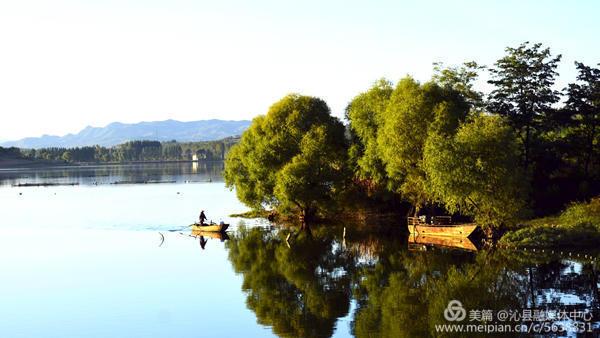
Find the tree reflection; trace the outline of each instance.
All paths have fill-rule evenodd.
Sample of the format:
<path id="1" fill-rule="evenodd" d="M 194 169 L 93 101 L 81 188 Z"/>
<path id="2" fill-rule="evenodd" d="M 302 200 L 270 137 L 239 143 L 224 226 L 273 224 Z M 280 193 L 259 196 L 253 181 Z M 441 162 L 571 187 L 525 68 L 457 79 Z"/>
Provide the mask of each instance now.
<path id="1" fill-rule="evenodd" d="M 449 323 L 443 316 L 449 300 L 459 300 L 467 311 L 466 324 L 481 324 L 495 321 L 470 318 L 471 310 L 491 310 L 495 314 L 500 310 L 544 309 L 557 310 L 566 308 L 592 312 L 595 319 L 599 314 L 597 266 L 590 261 L 578 261 L 540 253 L 494 250 L 472 252 L 439 248 L 413 251 L 407 249 L 407 243 L 403 237 L 389 234 L 378 236 L 350 229 L 344 238 L 339 228 L 315 227 L 311 235 L 303 232 L 295 238 L 290 247 L 285 244 L 286 230 L 242 229 L 227 244 L 230 260 L 236 272 L 243 274 L 243 289 L 247 294 L 247 307 L 256 313 L 259 324 L 272 326 L 273 332 L 281 336 L 300 337 L 327 337 L 333 334 L 337 319 L 348 314 L 351 300 L 356 303 L 351 326 L 352 333 L 358 337 L 423 337 L 440 336 L 434 325 Z M 520 324 L 517 319 L 509 324 Z"/>
<path id="2" fill-rule="evenodd" d="M 585 311 L 591 310 L 596 317 L 598 309 L 598 289 L 594 282 L 597 276 L 593 265 L 558 259 L 542 255 L 525 255 L 519 252 L 487 251 L 476 254 L 439 250 L 424 252 L 412 252 L 404 250 L 391 253 L 384 253 L 375 264 L 359 269 L 354 293 L 359 305 L 354 315 L 353 332 L 357 337 L 424 337 L 445 335 L 436 331 L 435 324 L 449 324 L 442 315 L 450 300 L 460 300 L 467 312 L 466 324 L 482 324 L 482 320 L 469 320 L 469 310 L 492 310 L 494 314 L 501 310 L 521 311 L 526 308 L 556 310 L 564 308 L 566 304 L 562 296 L 569 295 L 570 302 L 577 298 L 576 305 L 569 304 L 570 309 Z M 462 335 L 446 333 L 447 337 Z M 517 319 L 509 324 L 520 324 Z M 465 337 L 475 335 L 463 333 Z M 503 332 L 504 337 L 511 335 Z"/>
<path id="3" fill-rule="evenodd" d="M 284 233 L 257 228 L 247 229 L 242 227 L 237 234 L 226 244 L 229 249 L 229 258 L 236 272 L 243 274 L 244 279 L 242 288 L 247 294 L 247 306 L 255 313 L 260 324 L 272 326 L 274 332 L 279 335 L 297 337 L 330 337 L 333 333 L 337 319 L 348 314 L 350 301 L 350 273 L 352 262 L 348 255 L 344 254 L 340 245 L 326 236 L 311 237 L 304 233 L 295 238 L 292 248 L 286 246 Z"/>
<path id="4" fill-rule="evenodd" d="M 446 279 L 452 269 L 459 267 L 455 272 L 460 273 L 460 265 L 473 260 L 473 256 L 469 253 L 458 251 L 432 252 L 412 252 L 397 246 L 386 246 L 386 250 L 380 253 L 378 260 L 374 263 L 365 265 L 358 270 L 357 282 L 354 291 L 358 304 L 354 319 L 353 332 L 357 337 L 422 337 L 429 336 L 429 326 L 431 321 L 435 316 L 435 310 L 431 307 L 436 305 L 435 298 L 448 298 L 439 293 L 443 293 L 438 282 Z"/>

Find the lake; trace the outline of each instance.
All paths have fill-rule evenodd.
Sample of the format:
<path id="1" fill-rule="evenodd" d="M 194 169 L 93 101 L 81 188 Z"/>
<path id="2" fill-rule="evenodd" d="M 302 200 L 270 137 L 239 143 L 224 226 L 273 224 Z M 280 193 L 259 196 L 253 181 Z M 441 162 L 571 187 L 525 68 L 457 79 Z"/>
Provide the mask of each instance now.
<path id="1" fill-rule="evenodd" d="M 554 330 L 557 336 L 598 335 L 600 331 L 599 253 L 589 252 L 510 251 L 472 247 L 467 243 L 424 243 L 408 239 L 401 220 L 356 222 L 313 227 L 311 234 L 273 225 L 265 220 L 233 218 L 228 215 L 248 211 L 221 180 L 222 162 L 196 164 L 183 163 L 0 170 L 0 231 L 0 337 L 348 337 L 423 337 L 439 335 L 443 324 L 486 324 L 489 336 L 517 336 L 516 332 L 499 332 L 502 323 L 534 330 Z M 196 220 L 202 208 L 211 221 L 231 223 L 227 237 L 196 237 L 187 226 Z"/>

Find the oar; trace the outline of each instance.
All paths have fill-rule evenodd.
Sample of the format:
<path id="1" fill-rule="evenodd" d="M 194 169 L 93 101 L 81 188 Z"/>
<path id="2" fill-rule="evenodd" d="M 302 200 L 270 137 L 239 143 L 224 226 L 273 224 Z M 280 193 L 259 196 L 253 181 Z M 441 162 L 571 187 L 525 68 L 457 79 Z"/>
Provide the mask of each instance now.
<path id="1" fill-rule="evenodd" d="M 160 242 L 159 247 L 161 247 L 164 242 L 165 238 L 163 234 L 160 232 L 159 233 L 161 237 L 161 244 Z"/>

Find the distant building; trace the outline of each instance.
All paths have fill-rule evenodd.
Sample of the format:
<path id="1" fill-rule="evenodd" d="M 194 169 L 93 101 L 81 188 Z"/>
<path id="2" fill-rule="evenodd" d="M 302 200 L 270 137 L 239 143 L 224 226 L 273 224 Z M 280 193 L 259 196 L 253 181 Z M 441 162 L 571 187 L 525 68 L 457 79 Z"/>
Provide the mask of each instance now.
<path id="1" fill-rule="evenodd" d="M 208 158 L 207 153 L 207 151 L 203 149 L 199 149 L 201 150 L 198 150 L 192 154 L 192 161 L 195 161 L 204 160 Z"/>

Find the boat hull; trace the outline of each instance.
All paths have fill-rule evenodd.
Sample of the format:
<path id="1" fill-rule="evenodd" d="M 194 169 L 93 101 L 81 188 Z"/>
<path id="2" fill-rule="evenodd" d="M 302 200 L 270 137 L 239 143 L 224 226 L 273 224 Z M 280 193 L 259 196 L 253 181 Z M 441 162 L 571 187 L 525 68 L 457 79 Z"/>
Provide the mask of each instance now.
<path id="1" fill-rule="evenodd" d="M 476 230 L 477 226 L 476 224 L 464 224 L 462 225 L 439 226 L 431 225 L 408 225 L 409 232 L 413 235 L 424 236 L 437 236 L 460 237 L 468 237 Z"/>
<path id="2" fill-rule="evenodd" d="M 192 224 L 191 227 L 192 231 L 205 232 L 225 232 L 226 230 L 229 226 L 229 224 L 218 224 L 204 225 L 200 225 L 196 223 L 197 224 Z"/>

